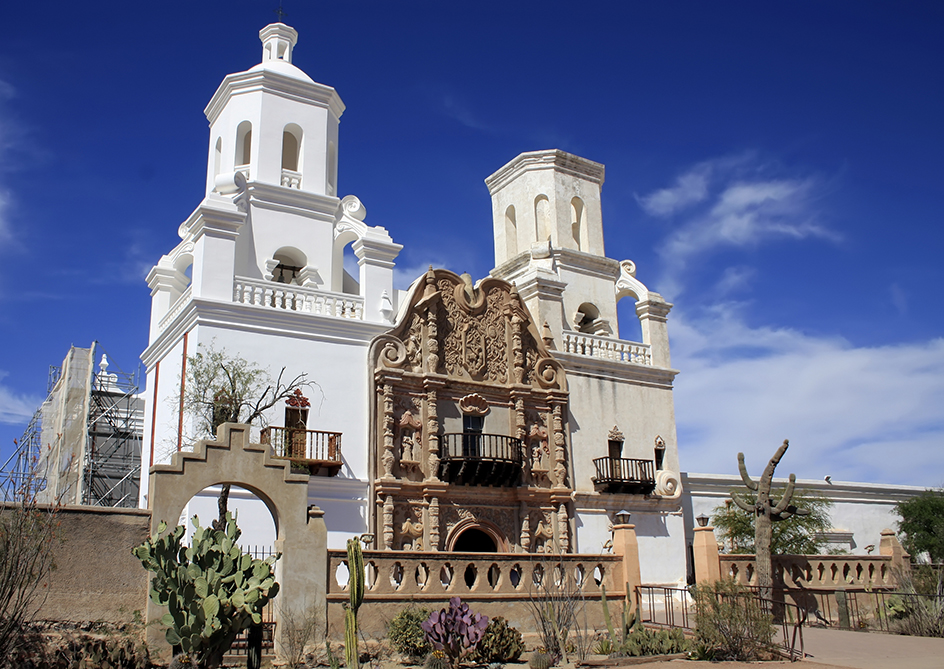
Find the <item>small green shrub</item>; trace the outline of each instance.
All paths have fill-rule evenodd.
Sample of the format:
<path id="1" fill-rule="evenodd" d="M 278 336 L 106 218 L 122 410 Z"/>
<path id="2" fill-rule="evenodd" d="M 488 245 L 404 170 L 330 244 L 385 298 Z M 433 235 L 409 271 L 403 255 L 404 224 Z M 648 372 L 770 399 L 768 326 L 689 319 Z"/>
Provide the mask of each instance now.
<path id="1" fill-rule="evenodd" d="M 410 606 L 400 611 L 390 622 L 388 627 L 387 636 L 396 651 L 412 659 L 418 659 L 426 657 L 432 650 L 431 644 L 427 641 L 426 636 L 421 624 L 429 618 L 431 612 L 427 609 Z"/>
<path id="2" fill-rule="evenodd" d="M 550 669 L 555 663 L 554 656 L 541 650 L 534 651 L 529 660 L 529 665 L 530 669 Z"/>
<path id="3" fill-rule="evenodd" d="M 661 630 L 651 630 L 638 623 L 632 629 L 616 651 L 610 656 L 615 657 L 633 657 L 670 654 L 687 652 L 689 645 L 681 629 Z"/>
<path id="4" fill-rule="evenodd" d="M 704 648 L 705 652 L 718 660 L 745 661 L 768 659 L 773 653 L 772 641 L 774 633 L 771 614 L 765 612 L 761 602 L 748 591 L 732 580 L 723 580 L 704 585 L 693 588 L 696 610 L 696 645 Z"/>
<path id="5" fill-rule="evenodd" d="M 441 650 L 434 650 L 428 654 L 424 663 L 424 669 L 451 669 L 452 665 L 445 652 Z"/>
<path id="6" fill-rule="evenodd" d="M 519 659 L 524 648 L 521 634 L 517 629 L 509 625 L 503 617 L 498 616 L 490 620 L 485 630 L 485 635 L 469 658 L 474 662 L 488 664 L 514 662 Z"/>

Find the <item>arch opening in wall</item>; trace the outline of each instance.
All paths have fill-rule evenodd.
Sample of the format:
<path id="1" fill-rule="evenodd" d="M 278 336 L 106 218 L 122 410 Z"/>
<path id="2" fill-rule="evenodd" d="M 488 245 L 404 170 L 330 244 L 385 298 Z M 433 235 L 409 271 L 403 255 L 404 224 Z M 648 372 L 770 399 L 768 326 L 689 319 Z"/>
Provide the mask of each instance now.
<path id="1" fill-rule="evenodd" d="M 213 163 L 213 175 L 214 181 L 218 177 L 221 171 L 222 161 L 222 138 L 218 136 L 216 143 L 215 143 Z"/>
<path id="2" fill-rule="evenodd" d="M 301 128 L 295 124 L 289 124 L 284 127 L 282 138 L 281 173 L 281 185 L 290 188 L 301 188 L 301 149 L 303 137 Z"/>
<path id="3" fill-rule="evenodd" d="M 243 121 L 237 126 L 235 156 L 234 161 L 237 169 L 249 166 L 251 161 L 252 131 L 252 124 L 248 121 Z"/>
<path id="4" fill-rule="evenodd" d="M 504 535 L 498 527 L 487 521 L 467 518 L 457 523 L 447 538 L 447 551 L 460 552 L 480 552 L 484 553 L 503 552 L 510 552 L 508 542 Z"/>
<path id="5" fill-rule="evenodd" d="M 508 259 L 518 254 L 518 236 L 516 212 L 514 205 L 509 205 L 505 212 L 505 234 L 506 252 Z"/>
<path id="6" fill-rule="evenodd" d="M 283 247 L 273 254 L 272 260 L 268 262 L 268 277 L 272 282 L 295 285 L 303 285 L 301 273 L 307 262 L 306 255 L 297 249 L 290 247 Z"/>
<path id="7" fill-rule="evenodd" d="M 574 317 L 574 326 L 580 333 L 603 336 L 608 336 L 612 334 L 612 328 L 607 320 L 600 317 L 599 309 L 591 303 L 582 303 L 578 309 Z"/>
<path id="8" fill-rule="evenodd" d="M 586 213 L 584 204 L 581 198 L 575 196 L 571 201 L 571 215 L 572 219 L 571 228 L 572 236 L 577 250 L 585 250 L 587 233 L 586 232 Z"/>
<path id="9" fill-rule="evenodd" d="M 634 295 L 627 294 L 617 300 L 618 334 L 619 338 L 626 341 L 639 342 L 643 342 L 641 323 L 636 312 L 636 300 Z"/>
<path id="10" fill-rule="evenodd" d="M 242 533 L 236 543 L 242 551 L 252 553 L 254 557 L 263 558 L 267 557 L 275 552 L 274 546 L 277 537 L 276 520 L 266 501 L 250 489 L 231 483 L 227 503 L 228 511 L 232 514 Z M 214 485 L 204 489 L 189 500 L 181 514 L 181 523 L 186 523 L 185 541 L 189 544 L 194 532 L 192 520 L 194 516 L 198 517 L 201 527 L 210 527 L 219 517 L 218 504 L 223 485 Z"/>
<path id="11" fill-rule="evenodd" d="M 327 195 L 332 196 L 336 196 L 337 192 L 337 149 L 334 141 L 329 141 L 328 145 L 326 189 Z"/>
<path id="12" fill-rule="evenodd" d="M 178 279 L 180 283 L 180 290 L 174 289 L 172 293 L 170 303 L 173 305 L 184 291 L 192 284 L 193 255 L 189 253 L 183 253 L 174 260 L 174 268 L 178 274 Z"/>
<path id="13" fill-rule="evenodd" d="M 357 235 L 352 230 L 345 230 L 336 237 L 334 243 L 334 251 L 332 261 L 332 291 L 347 294 L 360 295 L 361 289 L 359 282 L 360 269 L 356 255 L 353 250 L 352 243 L 358 239 Z"/>
<path id="14" fill-rule="evenodd" d="M 541 242 L 545 241 L 551 236 L 550 227 L 550 209 L 549 200 L 546 195 L 541 194 L 536 197 L 534 203 L 535 237 L 535 241 Z"/>

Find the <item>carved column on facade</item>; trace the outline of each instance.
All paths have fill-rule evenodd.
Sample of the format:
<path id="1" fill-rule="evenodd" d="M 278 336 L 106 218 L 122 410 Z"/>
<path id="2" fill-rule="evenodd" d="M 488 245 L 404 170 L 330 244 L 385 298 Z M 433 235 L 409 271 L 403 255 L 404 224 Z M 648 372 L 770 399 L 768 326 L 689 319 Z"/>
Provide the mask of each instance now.
<path id="1" fill-rule="evenodd" d="M 513 372 L 513 382 L 520 384 L 524 382 L 524 365 L 525 359 L 522 341 L 521 328 L 523 319 L 518 313 L 514 313 L 511 319 L 512 329 L 512 350 Z"/>
<path id="2" fill-rule="evenodd" d="M 531 544 L 530 516 L 530 511 L 526 502 L 522 501 L 520 505 L 521 527 L 520 538 L 519 542 L 524 552 L 530 552 Z"/>
<path id="3" fill-rule="evenodd" d="M 390 382 L 386 382 L 383 387 L 383 452 L 381 458 L 384 478 L 392 478 L 393 467 L 395 462 L 394 447 L 394 414 L 393 387 Z"/>
<path id="4" fill-rule="evenodd" d="M 569 519 L 566 502 L 561 502 L 557 513 L 558 527 L 558 539 L 561 553 L 568 553 L 570 545 L 569 542 Z"/>
<path id="5" fill-rule="evenodd" d="M 439 551 L 440 532 L 439 499 L 434 496 L 430 501 L 428 511 L 429 533 L 429 542 L 428 549 L 432 551 Z"/>
<path id="6" fill-rule="evenodd" d="M 427 390 L 426 405 L 427 426 L 426 433 L 428 456 L 428 469 L 427 480 L 438 480 L 438 469 L 440 461 L 439 436 L 439 427 L 437 401 L 437 393 L 434 387 Z"/>
<path id="7" fill-rule="evenodd" d="M 562 404 L 556 401 L 553 405 L 552 421 L 553 429 L 553 436 L 555 447 L 555 459 L 556 463 L 554 467 L 555 479 L 555 487 L 567 487 L 567 470 L 565 445 L 566 441 L 563 429 L 562 412 Z"/>
<path id="8" fill-rule="evenodd" d="M 394 504 L 392 495 L 387 495 L 383 505 L 383 532 L 384 548 L 392 551 L 394 542 Z"/>

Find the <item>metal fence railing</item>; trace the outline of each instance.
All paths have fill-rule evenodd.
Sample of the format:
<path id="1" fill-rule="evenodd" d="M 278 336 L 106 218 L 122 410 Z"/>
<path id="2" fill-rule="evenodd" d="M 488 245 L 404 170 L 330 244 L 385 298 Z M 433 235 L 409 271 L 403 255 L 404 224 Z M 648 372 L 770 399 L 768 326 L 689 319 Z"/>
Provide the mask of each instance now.
<path id="1" fill-rule="evenodd" d="M 807 619 L 807 612 L 796 604 L 780 600 L 763 598 L 752 592 L 748 591 L 740 594 L 718 596 L 740 607 L 754 609 L 755 614 L 767 616 L 776 631 L 771 643 L 790 659 L 794 661 L 804 658 L 804 646 L 802 629 Z M 669 627 L 692 631 L 696 630 L 696 602 L 689 590 L 684 588 L 637 586 L 635 592 L 637 609 L 642 623 L 658 627 Z"/>
<path id="2" fill-rule="evenodd" d="M 276 623 L 274 613 L 273 603 L 271 600 L 263 610 L 262 619 L 263 617 L 262 651 L 264 655 L 274 653 L 274 639 Z M 241 632 L 234 641 L 228 652 L 229 655 L 244 656 L 248 654 L 248 629 Z M 273 546 L 246 545 L 240 547 L 243 553 L 248 553 L 255 559 L 266 559 L 275 553 Z"/>

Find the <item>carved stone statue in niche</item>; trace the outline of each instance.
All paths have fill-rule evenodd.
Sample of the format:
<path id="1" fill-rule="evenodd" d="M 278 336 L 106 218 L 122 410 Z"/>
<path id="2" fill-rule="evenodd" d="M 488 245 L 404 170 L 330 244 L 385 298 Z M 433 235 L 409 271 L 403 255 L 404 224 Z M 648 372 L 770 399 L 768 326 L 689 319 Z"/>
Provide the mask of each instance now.
<path id="1" fill-rule="evenodd" d="M 553 552 L 553 527 L 551 521 L 542 514 L 535 527 L 534 534 L 534 552 L 543 553 L 549 553 Z"/>
<path id="2" fill-rule="evenodd" d="M 408 410 L 403 413 L 398 423 L 399 441 L 399 460 L 401 467 L 412 469 L 416 467 L 421 456 L 419 436 L 422 425 L 413 415 L 411 411 Z"/>

